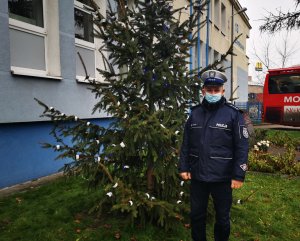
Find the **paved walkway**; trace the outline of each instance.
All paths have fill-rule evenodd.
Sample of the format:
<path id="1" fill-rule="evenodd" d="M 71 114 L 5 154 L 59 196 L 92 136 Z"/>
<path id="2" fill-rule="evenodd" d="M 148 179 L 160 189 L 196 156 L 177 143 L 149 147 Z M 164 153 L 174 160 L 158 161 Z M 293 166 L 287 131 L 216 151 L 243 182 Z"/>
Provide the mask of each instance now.
<path id="1" fill-rule="evenodd" d="M 275 124 L 263 123 L 262 124 L 256 125 L 254 125 L 254 128 L 257 129 L 274 129 L 289 130 L 300 130 L 300 127 L 288 126 Z"/>
<path id="2" fill-rule="evenodd" d="M 43 177 L 35 180 L 26 182 L 12 186 L 1 189 L 0 190 L 0 198 L 8 196 L 18 192 L 24 191 L 28 189 L 36 187 L 52 181 L 58 178 L 63 176 L 63 174 L 62 172 L 51 175 Z"/>
<path id="3" fill-rule="evenodd" d="M 300 131 L 300 127 L 288 126 L 275 124 L 267 123 L 262 123 L 258 125 L 254 125 L 254 128 L 257 129 L 269 129 L 286 130 L 293 130 L 298 131 L 296 130 Z M 300 147 L 298 147 L 296 151 L 296 155 L 295 159 L 296 161 L 300 161 Z"/>

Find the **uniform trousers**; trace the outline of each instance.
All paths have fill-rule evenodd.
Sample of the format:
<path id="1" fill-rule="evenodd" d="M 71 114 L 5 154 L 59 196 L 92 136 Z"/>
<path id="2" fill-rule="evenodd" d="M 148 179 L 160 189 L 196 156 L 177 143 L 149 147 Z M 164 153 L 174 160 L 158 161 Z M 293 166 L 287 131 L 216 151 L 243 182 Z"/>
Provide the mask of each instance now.
<path id="1" fill-rule="evenodd" d="M 207 241 L 206 236 L 206 222 L 207 210 L 209 195 L 213 196 L 212 197 L 216 215 L 215 217 L 214 234 L 214 241 L 228 241 L 230 233 L 230 211 L 232 203 L 232 193 L 231 182 L 213 182 L 213 183 L 194 180 L 192 178 L 191 185 L 191 228 L 193 241 Z"/>

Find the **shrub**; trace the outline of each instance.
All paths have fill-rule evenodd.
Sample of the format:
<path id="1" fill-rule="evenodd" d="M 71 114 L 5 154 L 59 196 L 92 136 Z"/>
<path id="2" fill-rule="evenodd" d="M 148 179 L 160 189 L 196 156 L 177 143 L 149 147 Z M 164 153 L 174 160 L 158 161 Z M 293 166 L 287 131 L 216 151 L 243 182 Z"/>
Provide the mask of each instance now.
<path id="1" fill-rule="evenodd" d="M 255 146 L 254 144 L 254 151 L 260 151 L 267 152 L 270 145 L 270 141 L 266 140 L 262 140 L 262 141 L 257 142 Z"/>
<path id="2" fill-rule="evenodd" d="M 250 148 L 254 147 L 255 143 L 256 145 L 258 141 L 262 140 L 267 139 L 267 130 L 265 129 L 255 129 L 254 133 L 255 134 L 251 136 L 249 140 L 249 144 Z"/>
<path id="3" fill-rule="evenodd" d="M 297 138 L 291 138 L 293 137 L 289 136 L 287 132 L 280 131 L 276 131 L 269 135 L 268 134 L 269 138 L 273 141 L 271 142 L 277 146 L 279 146 L 283 147 L 287 145 L 293 145 L 295 147 L 300 144 L 300 140 L 295 139 Z"/>
<path id="4" fill-rule="evenodd" d="M 254 171 L 265 172 L 270 173 L 274 173 L 275 171 L 273 167 L 268 160 L 269 159 L 271 158 L 269 154 L 263 154 L 256 151 L 251 151 L 249 154 L 249 170 Z"/>
<path id="5" fill-rule="evenodd" d="M 249 154 L 249 170 L 256 171 L 272 173 L 278 173 L 290 175 L 300 175 L 300 163 L 295 159 L 295 155 L 298 141 L 292 139 L 285 133 L 280 132 L 276 132 L 274 135 L 270 136 L 270 142 L 262 139 L 257 139 L 257 143 L 253 147 Z M 266 137 L 265 129 L 257 132 L 257 137 Z M 271 148 L 269 148 L 271 144 Z"/>

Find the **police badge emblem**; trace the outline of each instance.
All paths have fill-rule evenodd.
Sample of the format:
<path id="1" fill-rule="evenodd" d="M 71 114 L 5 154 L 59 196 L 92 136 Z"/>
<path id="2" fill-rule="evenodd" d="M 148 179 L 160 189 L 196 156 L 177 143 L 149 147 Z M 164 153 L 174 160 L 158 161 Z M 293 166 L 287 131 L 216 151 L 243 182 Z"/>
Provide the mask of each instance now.
<path id="1" fill-rule="evenodd" d="M 247 128 L 245 127 L 243 127 L 243 132 L 242 130 L 243 135 L 245 138 L 249 138 L 249 134 Z"/>
<path id="2" fill-rule="evenodd" d="M 214 71 L 210 71 L 209 74 L 210 79 L 211 78 L 215 78 L 216 72 Z"/>
<path id="3" fill-rule="evenodd" d="M 240 168 L 244 171 L 248 170 L 247 169 L 247 164 L 243 164 L 239 166 L 241 167 Z"/>

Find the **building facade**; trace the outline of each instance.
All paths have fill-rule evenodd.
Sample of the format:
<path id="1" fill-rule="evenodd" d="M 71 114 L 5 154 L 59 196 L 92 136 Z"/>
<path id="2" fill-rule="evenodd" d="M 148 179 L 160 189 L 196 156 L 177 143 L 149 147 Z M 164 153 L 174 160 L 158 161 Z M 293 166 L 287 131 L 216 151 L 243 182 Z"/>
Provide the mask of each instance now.
<path id="1" fill-rule="evenodd" d="M 238 1 L 234 0 L 211 0 L 210 2 L 202 12 L 203 13 L 199 20 L 200 24 L 203 20 L 208 20 L 197 34 L 198 38 L 198 42 L 194 46 L 191 51 L 191 61 L 190 68 L 194 69 L 198 68 L 200 70 L 210 64 L 219 59 L 229 48 L 233 39 L 238 35 L 242 34 L 234 45 L 234 53 L 238 56 L 234 56 L 233 59 L 229 55 L 223 65 L 226 69 L 226 76 L 228 77 L 228 81 L 225 85 L 225 95 L 227 99 L 230 99 L 232 91 L 235 102 L 247 102 L 248 98 L 248 69 L 249 59 L 246 54 L 246 41 L 249 37 L 249 33 L 251 28 L 247 14 Z M 192 0 L 186 1 L 175 0 L 175 8 L 182 7 L 187 4 L 194 3 L 196 2 Z M 190 13 L 194 11 L 193 7 L 186 9 L 183 15 L 188 17 Z M 231 74 L 231 67 L 233 71 Z"/>
<path id="2" fill-rule="evenodd" d="M 89 0 L 31 0 L 26 1 L 12 0 L 0 0 L 0 148 L 0 188 L 9 186 L 41 177 L 57 172 L 63 165 L 64 161 L 54 161 L 57 154 L 51 150 L 42 148 L 41 143 L 48 142 L 53 144 L 54 140 L 49 134 L 53 125 L 48 121 L 40 118 L 43 108 L 36 103 L 35 98 L 67 114 L 73 114 L 83 119 L 88 119 L 103 126 L 107 126 L 110 120 L 104 112 L 92 114 L 92 109 L 96 102 L 88 87 L 86 76 L 91 79 L 102 80 L 96 69 L 104 64 L 98 50 L 102 42 L 92 36 L 93 29 L 92 16 L 89 5 Z M 247 75 L 248 59 L 245 53 L 246 49 L 246 39 L 249 34 L 250 25 L 246 14 L 235 14 L 242 8 L 237 1 L 223 0 L 212 0 L 207 11 L 203 11 L 203 15 L 199 21 L 208 18 L 208 22 L 198 33 L 199 41 L 191 50 L 191 61 L 190 68 L 201 68 L 219 58 L 229 48 L 231 41 L 231 22 L 233 9 L 235 25 L 234 34 L 244 33 L 234 46 L 234 51 L 238 56 L 234 57 L 233 68 L 233 88 L 239 86 L 234 94 L 238 101 L 247 101 Z M 105 16 L 107 1 L 103 0 L 95 0 Z M 191 2 L 177 0 L 173 3 L 175 8 Z M 231 80 L 226 84 L 226 93 L 228 99 L 231 86 Z M 183 16 L 187 18 L 193 9 L 189 7 Z M 227 69 L 226 74 L 230 80 L 231 71 Z M 230 67 L 230 57 L 224 65 Z"/>
<path id="3" fill-rule="evenodd" d="M 39 118 L 44 109 L 33 99 L 35 98 L 68 114 L 74 114 L 80 118 L 93 120 L 101 125 L 106 125 L 109 121 L 104 113 L 91 114 L 96 101 L 88 88 L 85 75 L 101 81 L 101 77 L 95 69 L 103 64 L 101 57 L 97 50 L 102 43 L 90 34 L 93 28 L 93 24 L 90 20 L 91 15 L 88 6 L 84 5 L 89 1 L 59 0 L 35 0 L 29 1 L 7 0 L 0 0 L 0 124 L 0 188 L 34 179 L 57 172 L 63 165 L 63 161 L 54 161 L 57 154 L 50 150 L 41 148 L 41 143 L 46 142 L 54 143 L 49 133 L 53 124 Z M 96 0 L 105 15 L 105 8 L 104 1 Z M 86 70 L 82 64 L 81 59 L 85 62 Z"/>

